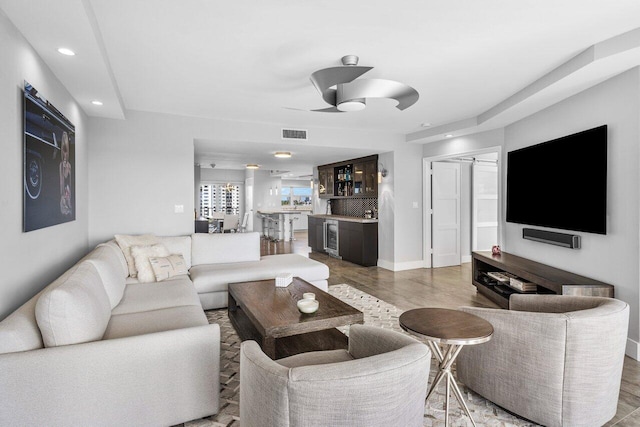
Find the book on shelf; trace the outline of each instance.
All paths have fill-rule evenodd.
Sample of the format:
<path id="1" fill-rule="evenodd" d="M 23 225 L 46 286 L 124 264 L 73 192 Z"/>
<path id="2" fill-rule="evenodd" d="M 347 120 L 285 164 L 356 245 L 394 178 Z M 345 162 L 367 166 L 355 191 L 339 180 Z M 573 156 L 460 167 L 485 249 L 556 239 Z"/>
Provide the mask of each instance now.
<path id="1" fill-rule="evenodd" d="M 509 286 L 521 292 L 537 292 L 537 285 L 535 284 L 516 277 L 512 277 L 509 282 Z"/>
<path id="2" fill-rule="evenodd" d="M 509 273 L 500 271 L 495 271 L 497 272 L 487 272 L 486 275 L 501 283 L 505 284 L 509 284 L 511 278 L 516 276 Z"/>

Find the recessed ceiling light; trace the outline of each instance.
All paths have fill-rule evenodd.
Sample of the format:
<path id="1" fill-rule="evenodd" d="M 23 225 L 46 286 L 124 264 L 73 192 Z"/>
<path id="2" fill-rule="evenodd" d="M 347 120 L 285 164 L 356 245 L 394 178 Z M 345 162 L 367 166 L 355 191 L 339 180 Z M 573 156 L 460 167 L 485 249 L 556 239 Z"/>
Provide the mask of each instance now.
<path id="1" fill-rule="evenodd" d="M 70 49 L 62 47 L 57 50 L 60 54 L 68 56 L 75 56 L 75 52 Z"/>
<path id="2" fill-rule="evenodd" d="M 421 127 L 430 127 L 431 125 L 431 123 L 425 122 L 421 124 Z"/>
<path id="3" fill-rule="evenodd" d="M 289 158 L 292 156 L 291 152 L 279 151 L 277 152 L 275 152 L 274 156 L 278 158 Z"/>
<path id="4" fill-rule="evenodd" d="M 255 164 L 247 164 L 246 167 L 246 169 L 259 169 L 259 165 Z"/>
<path id="5" fill-rule="evenodd" d="M 452 138 L 453 136 L 453 134 L 447 134 L 446 133 L 445 138 Z"/>
<path id="6" fill-rule="evenodd" d="M 94 105 L 98 106 L 102 106 L 104 104 L 101 101 L 97 100 L 93 100 L 91 103 Z"/>

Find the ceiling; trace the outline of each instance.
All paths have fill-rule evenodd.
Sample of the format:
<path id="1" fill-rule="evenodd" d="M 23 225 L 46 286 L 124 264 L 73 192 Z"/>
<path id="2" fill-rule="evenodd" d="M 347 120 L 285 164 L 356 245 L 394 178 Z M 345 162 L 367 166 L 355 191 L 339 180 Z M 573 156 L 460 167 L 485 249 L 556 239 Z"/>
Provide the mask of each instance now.
<path id="1" fill-rule="evenodd" d="M 595 44 L 640 27 L 640 0 L 563 0 L 453 0 L 445 2 L 432 0 L 367 0 L 308 2 L 287 0 L 218 2 L 203 0 L 0 0 L 1 7 L 89 116 L 124 119 L 128 110 L 134 110 L 248 122 L 275 123 L 285 127 L 302 128 L 317 127 L 374 130 L 418 136 L 407 140 L 428 141 L 422 137 L 441 138 L 440 129 L 482 129 L 480 117 Z M 418 102 L 405 111 L 396 110 L 394 100 L 369 100 L 365 111 L 334 114 L 303 111 L 327 107 L 309 80 L 309 75 L 318 69 L 339 65 L 342 55 L 358 54 L 361 64 L 375 67 L 363 77 L 397 80 L 413 87 L 421 94 Z M 490 126 L 503 126 L 574 92 L 640 63 L 640 46 L 637 39 L 625 53 L 635 52 L 612 65 L 611 57 L 584 72 L 564 75 L 536 91 L 510 104 Z M 78 55 L 66 58 L 55 51 L 62 46 L 74 49 Z M 210 152 L 220 151 L 222 141 L 208 141 Z M 438 130 L 422 136 L 423 122 Z M 97 98 L 105 104 L 99 108 L 90 103 Z M 198 147 L 205 149 L 207 140 L 202 140 Z"/>

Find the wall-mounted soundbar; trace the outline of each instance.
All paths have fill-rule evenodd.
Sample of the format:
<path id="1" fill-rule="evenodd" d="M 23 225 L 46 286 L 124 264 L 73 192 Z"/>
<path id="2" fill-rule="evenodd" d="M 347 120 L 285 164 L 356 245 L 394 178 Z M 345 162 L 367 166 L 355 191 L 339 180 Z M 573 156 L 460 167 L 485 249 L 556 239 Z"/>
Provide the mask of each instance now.
<path id="1" fill-rule="evenodd" d="M 523 238 L 529 240 L 575 249 L 580 249 L 581 245 L 581 239 L 579 235 L 575 235 L 542 230 L 527 228 L 523 228 Z"/>

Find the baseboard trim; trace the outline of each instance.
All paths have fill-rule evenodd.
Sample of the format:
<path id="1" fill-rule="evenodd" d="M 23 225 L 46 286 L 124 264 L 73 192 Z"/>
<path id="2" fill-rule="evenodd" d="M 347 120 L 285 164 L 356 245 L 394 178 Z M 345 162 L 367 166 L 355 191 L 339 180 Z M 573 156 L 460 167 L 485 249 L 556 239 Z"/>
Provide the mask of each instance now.
<path id="1" fill-rule="evenodd" d="M 396 263 L 380 259 L 379 258 L 377 266 L 394 272 L 399 271 L 418 269 L 424 268 L 424 260 L 417 261 L 413 261 L 398 263 Z"/>
<path id="2" fill-rule="evenodd" d="M 628 338 L 627 341 L 626 349 L 625 354 L 630 357 L 636 360 L 640 360 L 639 358 L 640 356 L 640 343 Z"/>
<path id="3" fill-rule="evenodd" d="M 472 261 L 472 256 L 470 255 L 463 255 L 461 258 L 461 263 L 471 263 Z"/>

